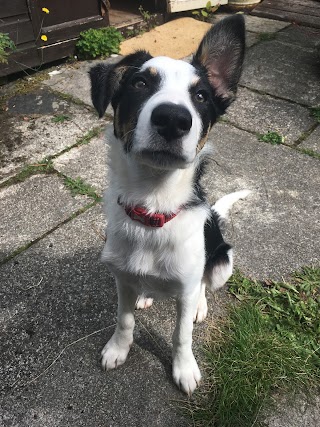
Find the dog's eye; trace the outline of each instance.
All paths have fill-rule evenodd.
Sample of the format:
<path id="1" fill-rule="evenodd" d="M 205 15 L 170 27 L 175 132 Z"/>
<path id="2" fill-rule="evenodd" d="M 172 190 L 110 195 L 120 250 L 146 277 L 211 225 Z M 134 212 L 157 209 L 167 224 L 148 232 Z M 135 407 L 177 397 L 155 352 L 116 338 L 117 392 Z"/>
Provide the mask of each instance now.
<path id="1" fill-rule="evenodd" d="M 133 78 L 132 85 L 133 87 L 137 89 L 142 89 L 146 87 L 147 86 L 146 82 L 144 78 L 139 76 L 134 79 Z"/>
<path id="2" fill-rule="evenodd" d="M 202 90 L 198 91 L 195 95 L 195 100 L 200 103 L 203 103 L 207 101 L 208 97 L 207 98 L 207 93 L 205 91 Z"/>

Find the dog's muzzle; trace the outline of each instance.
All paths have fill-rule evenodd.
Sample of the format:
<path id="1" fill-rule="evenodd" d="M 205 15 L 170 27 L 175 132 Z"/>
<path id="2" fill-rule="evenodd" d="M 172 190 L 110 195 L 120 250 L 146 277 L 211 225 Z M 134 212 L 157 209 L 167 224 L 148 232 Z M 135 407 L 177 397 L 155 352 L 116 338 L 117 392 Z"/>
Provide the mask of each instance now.
<path id="1" fill-rule="evenodd" d="M 172 103 L 163 103 L 154 108 L 151 115 L 151 123 L 156 132 L 168 142 L 179 139 L 188 134 L 192 126 L 192 117 L 188 109 L 181 105 L 177 105 Z"/>

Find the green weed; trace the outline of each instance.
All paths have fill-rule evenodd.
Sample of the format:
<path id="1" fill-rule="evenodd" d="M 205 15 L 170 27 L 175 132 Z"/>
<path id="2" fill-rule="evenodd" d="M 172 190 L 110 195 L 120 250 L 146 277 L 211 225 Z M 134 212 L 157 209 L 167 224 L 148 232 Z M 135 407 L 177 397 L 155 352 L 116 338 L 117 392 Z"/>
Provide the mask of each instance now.
<path id="1" fill-rule="evenodd" d="M 261 32 L 263 33 L 259 33 L 257 37 L 259 41 L 263 41 L 262 42 L 266 41 L 270 41 L 275 39 L 276 37 L 276 33 L 275 33 Z"/>
<path id="2" fill-rule="evenodd" d="M 284 137 L 279 134 L 279 133 L 273 131 L 269 131 L 265 134 L 260 134 L 258 137 L 259 140 L 269 143 L 273 145 L 278 145 L 284 142 Z"/>
<path id="3" fill-rule="evenodd" d="M 85 145 L 89 143 L 91 139 L 100 135 L 102 131 L 102 128 L 100 127 L 95 127 L 87 132 L 86 134 L 78 139 L 76 143 L 77 146 L 81 145 Z"/>
<path id="4" fill-rule="evenodd" d="M 92 198 L 97 201 L 100 201 L 101 197 L 97 194 L 92 186 L 86 183 L 85 183 L 83 179 L 79 177 L 75 179 L 73 179 L 69 177 L 65 177 L 64 182 L 65 186 L 70 190 L 73 196 L 78 195 L 85 195 Z"/>
<path id="5" fill-rule="evenodd" d="M 70 117 L 66 115 L 56 115 L 50 120 L 54 123 L 62 123 L 66 121 L 69 121 L 70 119 Z"/>
<path id="6" fill-rule="evenodd" d="M 24 166 L 23 168 L 18 174 L 1 184 L 0 187 L 8 186 L 14 184 L 21 182 L 33 175 L 40 174 L 46 174 L 53 173 L 55 172 L 51 158 L 46 158 L 34 164 Z"/>
<path id="7" fill-rule="evenodd" d="M 316 119 L 319 124 L 320 122 L 320 106 L 318 107 L 313 107 L 309 110 L 311 110 L 311 115 Z"/>
<path id="8" fill-rule="evenodd" d="M 220 5 L 213 6 L 210 1 L 208 1 L 205 7 L 201 9 L 192 11 L 192 15 L 197 19 L 203 21 L 208 21 L 213 14 L 213 13 L 217 11 Z"/>

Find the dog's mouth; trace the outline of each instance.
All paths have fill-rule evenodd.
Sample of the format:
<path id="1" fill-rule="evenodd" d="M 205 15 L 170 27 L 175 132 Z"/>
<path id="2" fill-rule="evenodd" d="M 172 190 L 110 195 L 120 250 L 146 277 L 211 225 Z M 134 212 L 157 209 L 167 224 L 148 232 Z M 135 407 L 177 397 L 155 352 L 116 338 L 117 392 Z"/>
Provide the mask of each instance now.
<path id="1" fill-rule="evenodd" d="M 164 169 L 183 169 L 188 167 L 189 163 L 185 157 L 181 154 L 170 150 L 163 149 L 159 150 L 149 149 L 142 149 L 137 155 L 139 159 L 142 163 L 150 166 L 155 168 Z"/>

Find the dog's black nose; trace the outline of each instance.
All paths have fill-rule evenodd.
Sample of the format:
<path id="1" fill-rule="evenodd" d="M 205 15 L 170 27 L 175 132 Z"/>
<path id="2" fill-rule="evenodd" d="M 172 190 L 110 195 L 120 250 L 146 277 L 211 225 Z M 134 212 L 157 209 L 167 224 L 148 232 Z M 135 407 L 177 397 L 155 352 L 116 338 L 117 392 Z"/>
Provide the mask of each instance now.
<path id="1" fill-rule="evenodd" d="M 160 135 L 168 141 L 180 138 L 185 135 L 189 132 L 192 125 L 192 117 L 189 111 L 184 106 L 178 105 L 171 103 L 164 103 L 157 106 L 153 111 L 151 117 L 151 122 L 154 127 L 158 133 Z"/>

